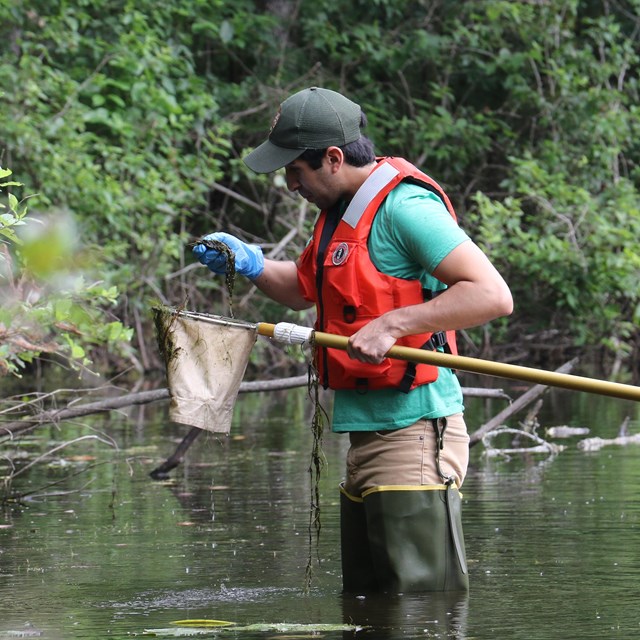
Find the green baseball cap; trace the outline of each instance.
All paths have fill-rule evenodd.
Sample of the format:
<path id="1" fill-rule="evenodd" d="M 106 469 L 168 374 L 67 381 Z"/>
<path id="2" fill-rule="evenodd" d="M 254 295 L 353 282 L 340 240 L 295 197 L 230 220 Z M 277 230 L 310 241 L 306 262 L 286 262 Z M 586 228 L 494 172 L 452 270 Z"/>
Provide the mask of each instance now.
<path id="1" fill-rule="evenodd" d="M 335 91 L 317 87 L 311 87 L 292 95 L 282 103 L 272 123 L 268 139 L 244 158 L 245 164 L 256 173 L 269 173 L 281 168 L 294 160 L 307 149 L 322 149 L 332 146 L 341 146 L 360 139 L 361 107 Z"/>

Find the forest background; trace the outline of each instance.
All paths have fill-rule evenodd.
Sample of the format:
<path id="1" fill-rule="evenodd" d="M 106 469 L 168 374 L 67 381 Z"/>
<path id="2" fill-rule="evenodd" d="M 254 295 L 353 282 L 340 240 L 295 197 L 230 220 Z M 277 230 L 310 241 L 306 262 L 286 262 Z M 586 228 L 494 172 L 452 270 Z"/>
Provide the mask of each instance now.
<path id="1" fill-rule="evenodd" d="M 296 258 L 307 239 L 317 213 L 286 190 L 282 174 L 255 176 L 240 161 L 244 153 L 263 140 L 280 102 L 293 92 L 314 85 L 339 90 L 361 104 L 369 119 L 368 132 L 380 155 L 400 155 L 412 161 L 446 187 L 466 231 L 485 250 L 511 286 L 516 305 L 513 316 L 464 333 L 461 352 L 468 355 L 549 368 L 576 353 L 587 358 L 597 376 L 638 382 L 640 375 L 640 198 L 640 119 L 638 89 L 640 42 L 640 1 L 326 0 L 32 0 L 0 0 L 0 184 L 0 377 L 30 380 L 51 362 L 110 375 L 127 370 L 137 377 L 162 369 L 150 311 L 158 302 L 226 316 L 228 309 L 224 279 L 212 275 L 192 258 L 190 244 L 204 233 L 223 229 L 260 245 L 271 258 Z M 260 296 L 248 281 L 238 279 L 234 296 L 234 315 L 245 320 L 312 322 L 308 314 L 289 312 Z M 252 352 L 252 372 L 263 377 L 281 376 L 300 363 L 266 341 Z"/>

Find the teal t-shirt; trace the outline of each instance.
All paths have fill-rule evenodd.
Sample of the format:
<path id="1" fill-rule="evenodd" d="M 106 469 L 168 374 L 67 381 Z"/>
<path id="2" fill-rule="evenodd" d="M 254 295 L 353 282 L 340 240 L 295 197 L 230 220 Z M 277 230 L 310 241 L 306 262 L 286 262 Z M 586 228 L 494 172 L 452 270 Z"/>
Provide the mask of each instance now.
<path id="1" fill-rule="evenodd" d="M 470 239 L 453 219 L 440 199 L 428 190 L 410 183 L 400 183 L 387 197 L 375 217 L 369 239 L 369 251 L 375 266 L 384 273 L 395 277 L 421 280 L 423 287 L 436 291 L 446 289 L 445 285 L 430 275 L 455 247 Z M 349 390 L 336 390 L 334 396 L 332 426 L 333 432 L 386 430 L 406 427 L 420 419 L 441 417 L 464 411 L 461 387 L 455 374 L 449 369 L 440 368 L 437 380 L 432 383 L 420 386 L 406 394 L 393 389 L 376 390 L 365 393 Z"/>

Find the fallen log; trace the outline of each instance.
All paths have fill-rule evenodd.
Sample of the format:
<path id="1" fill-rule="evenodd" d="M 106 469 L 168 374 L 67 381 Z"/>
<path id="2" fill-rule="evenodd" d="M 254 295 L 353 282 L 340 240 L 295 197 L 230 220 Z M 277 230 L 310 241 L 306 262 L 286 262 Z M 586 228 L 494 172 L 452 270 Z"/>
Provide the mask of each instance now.
<path id="1" fill-rule="evenodd" d="M 507 458 L 514 454 L 530 454 L 534 453 L 553 454 L 559 453 L 565 448 L 564 446 L 548 442 L 533 433 L 501 426 L 491 432 L 484 435 L 482 439 L 485 449 L 485 455 L 488 457 L 494 457 L 501 456 Z M 509 434 L 520 439 L 520 437 L 535 443 L 531 446 L 524 446 L 508 448 L 497 448 L 492 445 L 493 439 L 504 434 Z"/>
<path id="2" fill-rule="evenodd" d="M 11 422 L 0 424 L 0 437 L 3 433 L 6 437 L 11 438 L 21 433 L 46 424 L 57 424 L 63 421 L 98 413 L 116 410 L 131 406 L 144 404 L 170 399 L 170 391 L 166 388 L 132 393 L 80 405 L 68 406 L 66 408 L 49 410 Z M 186 434 L 173 453 L 161 464 L 150 472 L 152 479 L 162 479 L 168 477 L 169 472 L 181 463 L 189 448 L 203 431 L 193 426 Z M 239 388 L 239 393 L 274 391 L 289 389 L 308 385 L 308 374 L 280 379 L 265 381 L 250 381 L 242 382 Z M 463 394 L 467 397 L 501 398 L 510 400 L 509 396 L 501 389 L 472 388 L 463 388 Z"/>
<path id="3" fill-rule="evenodd" d="M 565 425 L 558 425 L 560 426 L 550 427 L 545 430 L 546 436 L 554 438 L 569 438 L 581 435 L 586 435 L 589 433 L 590 429 L 586 427 L 573 427 Z"/>
<path id="4" fill-rule="evenodd" d="M 157 480 L 166 479 L 171 471 L 175 468 L 182 462 L 187 451 L 193 443 L 204 430 L 197 427 L 192 427 L 176 448 L 173 454 L 167 458 L 164 462 L 150 472 L 149 475 L 152 479 Z"/>
<path id="5" fill-rule="evenodd" d="M 483 440 L 483 436 L 503 425 L 505 421 L 535 400 L 547 390 L 547 385 L 538 384 L 533 387 L 515 400 L 515 401 L 470 435 L 470 447 L 474 446 Z M 578 360 L 574 359 L 564 364 L 555 371 L 558 373 L 569 373 L 575 365 Z"/>
<path id="6" fill-rule="evenodd" d="M 628 425 L 630 421 L 630 417 L 626 417 L 621 426 L 617 437 L 613 438 L 603 438 L 597 437 L 587 438 L 579 441 L 577 445 L 580 450 L 587 451 L 597 451 L 603 447 L 612 445 L 623 446 L 631 444 L 640 444 L 640 433 L 632 435 L 628 435 Z"/>
<path id="7" fill-rule="evenodd" d="M 170 399 L 170 391 L 166 388 L 133 393 L 124 395 L 66 408 L 49 410 L 11 422 L 0 424 L 0 434 L 5 434 L 11 436 L 44 424 L 56 424 L 62 421 L 102 412 L 117 410 L 126 407 Z M 302 375 L 275 380 L 242 382 L 240 386 L 239 393 L 282 390 L 306 385 L 308 381 L 308 375 Z"/>
<path id="8" fill-rule="evenodd" d="M 585 451 L 596 451 L 606 446 L 614 445 L 623 446 L 631 444 L 640 444 L 640 433 L 629 436 L 617 436 L 619 437 L 609 439 L 597 437 L 588 438 L 578 442 L 578 449 Z"/>
<path id="9" fill-rule="evenodd" d="M 60 409 L 50 409 L 37 414 L 24 417 L 18 420 L 0 424 L 0 435 L 12 436 L 44 424 L 57 424 L 63 421 L 93 414 L 121 409 L 125 407 L 149 403 L 170 399 L 170 391 L 166 388 L 126 394 L 121 396 L 99 400 L 94 402 L 71 406 Z M 264 381 L 246 381 L 241 383 L 238 393 L 277 391 L 306 386 L 308 382 L 308 374 L 284 378 Z M 508 395 L 501 389 L 463 388 L 463 393 L 470 397 L 488 397 L 509 399 Z"/>

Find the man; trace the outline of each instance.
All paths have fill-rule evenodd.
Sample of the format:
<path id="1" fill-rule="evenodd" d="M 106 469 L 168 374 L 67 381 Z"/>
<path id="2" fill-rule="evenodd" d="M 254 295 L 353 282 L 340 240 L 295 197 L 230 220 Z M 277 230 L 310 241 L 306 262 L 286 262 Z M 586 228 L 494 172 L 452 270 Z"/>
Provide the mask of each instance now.
<path id="1" fill-rule="evenodd" d="M 468 460 L 468 441 L 460 386 L 452 370 L 384 358 L 394 344 L 455 352 L 455 330 L 476 326 L 512 312 L 512 298 L 507 285 L 485 255 L 457 225 L 453 209 L 443 189 L 414 166 L 399 158 L 376 158 L 372 142 L 360 132 L 367 121 L 358 104 L 331 90 L 314 87 L 295 93 L 281 104 L 267 140 L 243 160 L 255 173 L 266 173 L 284 168 L 288 190 L 296 192 L 321 210 L 311 241 L 297 262 L 265 260 L 260 249 L 222 232 L 207 237 L 226 243 L 235 254 L 236 271 L 252 280 L 258 288 L 274 300 L 297 310 L 317 305 L 317 329 L 350 336 L 347 352 L 319 348 L 316 359 L 321 383 L 335 390 L 332 430 L 350 434 L 346 478 L 341 487 L 341 544 L 344 591 L 349 592 L 381 591 L 466 590 L 468 582 L 458 491 L 465 477 Z M 216 274 L 226 272 L 226 255 L 197 244 L 193 253 Z"/>

